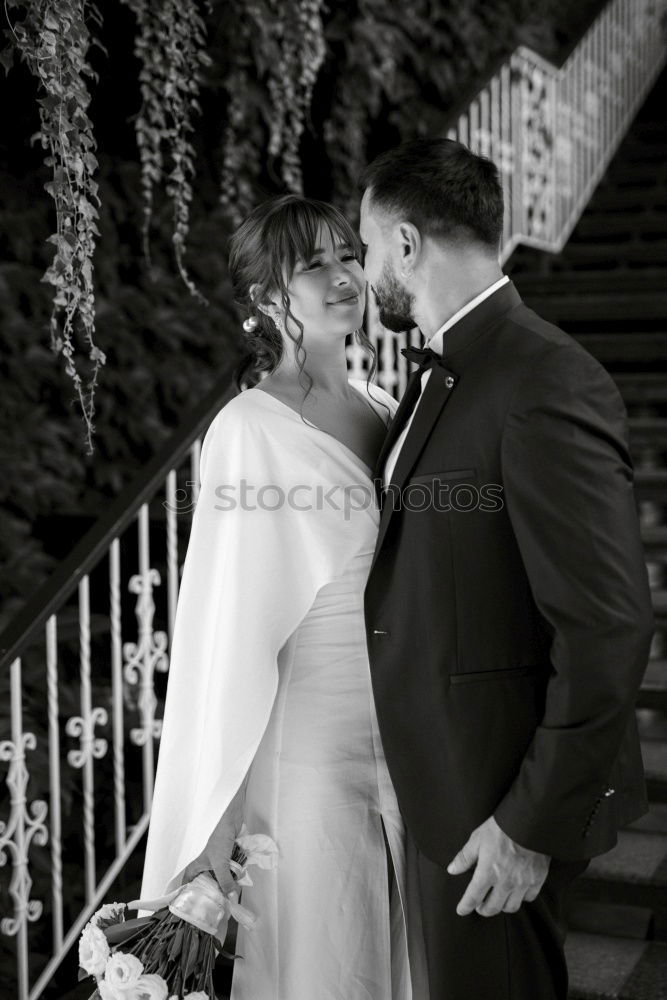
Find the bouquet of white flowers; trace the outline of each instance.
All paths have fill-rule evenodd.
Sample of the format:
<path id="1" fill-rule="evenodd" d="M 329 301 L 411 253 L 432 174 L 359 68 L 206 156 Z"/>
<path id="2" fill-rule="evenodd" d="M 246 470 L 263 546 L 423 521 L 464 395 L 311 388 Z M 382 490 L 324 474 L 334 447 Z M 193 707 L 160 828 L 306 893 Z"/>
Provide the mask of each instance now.
<path id="1" fill-rule="evenodd" d="M 258 918 L 240 904 L 238 890 L 223 891 L 212 874 L 203 871 L 190 882 L 155 900 L 134 900 L 128 903 L 112 903 L 102 906 L 83 929 L 79 942 L 79 980 L 92 975 L 97 987 L 89 1000 L 215 1000 L 212 971 L 219 953 L 231 958 L 242 957 L 228 954 L 223 948 L 230 918 L 250 929 Z M 229 865 L 234 881 L 240 886 L 253 884 L 247 870 L 252 865 L 267 869 L 276 867 L 277 846 L 269 836 L 248 834 L 244 824 L 236 841 Z M 126 919 L 127 909 L 144 909 L 154 911 L 148 917 Z"/>

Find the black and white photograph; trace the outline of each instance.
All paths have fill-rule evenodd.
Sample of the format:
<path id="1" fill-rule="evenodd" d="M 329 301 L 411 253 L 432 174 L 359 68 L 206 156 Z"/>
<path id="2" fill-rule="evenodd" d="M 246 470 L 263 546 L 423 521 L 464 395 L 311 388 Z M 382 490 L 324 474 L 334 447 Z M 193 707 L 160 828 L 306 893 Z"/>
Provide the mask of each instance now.
<path id="1" fill-rule="evenodd" d="M 2 0 L 0 29 L 0 1000 L 667 1000 L 667 0 Z"/>

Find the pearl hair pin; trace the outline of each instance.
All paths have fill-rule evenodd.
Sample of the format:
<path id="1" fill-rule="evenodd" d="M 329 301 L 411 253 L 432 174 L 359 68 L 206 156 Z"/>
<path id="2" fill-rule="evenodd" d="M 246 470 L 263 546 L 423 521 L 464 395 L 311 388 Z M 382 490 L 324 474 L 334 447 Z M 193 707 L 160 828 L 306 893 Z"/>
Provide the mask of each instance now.
<path id="1" fill-rule="evenodd" d="M 243 324 L 243 328 L 246 333 L 250 334 L 256 329 L 258 325 L 258 321 L 256 317 L 251 316 L 244 320 Z"/>

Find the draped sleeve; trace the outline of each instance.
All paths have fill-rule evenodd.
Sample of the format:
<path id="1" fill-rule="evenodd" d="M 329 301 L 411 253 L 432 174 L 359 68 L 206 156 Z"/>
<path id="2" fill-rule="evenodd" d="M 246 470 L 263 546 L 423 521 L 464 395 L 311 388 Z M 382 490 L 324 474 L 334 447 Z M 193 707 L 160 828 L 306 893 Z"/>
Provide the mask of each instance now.
<path id="1" fill-rule="evenodd" d="M 348 483 L 355 474 L 355 465 L 341 456 L 341 446 L 265 396 L 263 390 L 247 390 L 221 409 L 206 433 L 201 452 L 201 486 L 194 513 L 177 606 L 162 731 L 141 891 L 142 898 L 153 898 L 179 886 L 186 866 L 199 855 L 242 783 L 267 725 L 278 686 L 278 653 L 306 615 L 320 587 L 340 575 L 363 543 L 363 533 L 341 505 L 326 502 L 325 490 Z"/>

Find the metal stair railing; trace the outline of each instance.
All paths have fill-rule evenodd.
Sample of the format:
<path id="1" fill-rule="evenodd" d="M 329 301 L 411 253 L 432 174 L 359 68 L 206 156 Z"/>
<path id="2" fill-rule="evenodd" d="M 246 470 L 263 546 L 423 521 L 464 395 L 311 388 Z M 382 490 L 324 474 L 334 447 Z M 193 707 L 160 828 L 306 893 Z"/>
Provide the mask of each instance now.
<path id="1" fill-rule="evenodd" d="M 667 60 L 667 0 L 612 0 L 601 11 L 559 69 L 527 47 L 520 47 L 493 72 L 492 76 L 461 114 L 446 123 L 443 133 L 495 161 L 500 169 L 506 210 L 499 258 L 503 264 L 520 243 L 557 254 L 561 251 L 643 101 Z M 418 339 L 415 332 L 396 334 L 381 327 L 369 296 L 369 336 L 378 352 L 378 383 L 400 397 L 410 374 L 399 349 Z M 358 345 L 348 347 L 348 363 L 355 377 L 363 377 L 368 362 Z"/>
<path id="2" fill-rule="evenodd" d="M 37 1000 L 146 832 L 152 799 L 156 742 L 162 723 L 156 716 L 156 672 L 168 671 L 168 645 L 172 636 L 183 552 L 199 487 L 201 437 L 220 408 L 233 396 L 231 364 L 186 422 L 121 493 L 0 636 L 0 676 L 4 683 L 0 760 L 9 763 L 2 812 L 10 815 L 0 823 L 0 865 L 11 858 L 12 872 L 7 893 L 13 905 L 13 914 L 0 920 L 0 934 L 15 940 L 17 1000 Z M 35 675 L 23 665 L 38 662 L 43 691 L 25 690 L 22 675 Z M 32 870 L 41 879 L 39 889 L 46 895 L 50 930 L 43 926 L 45 901 L 31 898 Z M 125 591 L 136 595 L 135 622 L 128 621 L 122 606 L 123 580 Z M 106 826 L 104 870 L 100 870 L 97 843 Z M 75 816 L 72 784 L 77 772 L 81 811 Z M 79 705 L 72 704 L 66 688 L 76 682 L 78 671 Z M 31 957 L 52 951 L 44 967 L 35 971 Z M 140 790 L 128 795 L 132 771 L 140 774 Z M 161 546 L 152 546 L 151 517 L 157 522 Z M 156 600 L 166 629 L 156 628 Z M 81 886 L 73 886 L 70 872 L 78 876 Z M 63 811 L 63 793 L 71 802 Z M 66 899 L 65 889 L 80 904 Z M 66 639 L 72 623 L 76 634 Z M 30 796 L 37 782 L 38 797 Z M 165 574 L 155 567 L 160 559 Z M 102 637 L 95 635 L 101 622 Z M 42 877 L 46 866 L 51 878 Z"/>
<path id="3" fill-rule="evenodd" d="M 231 395 L 231 365 L 186 423 L 121 494 L 0 637 L 0 680 L 6 697 L 0 699 L 0 760 L 8 764 L 0 827 L 0 866 L 11 860 L 11 877 L 0 898 L 14 912 L 0 920 L 0 941 L 15 943 L 17 1000 L 37 1000 L 144 835 L 148 825 L 153 786 L 155 749 L 162 723 L 156 711 L 166 671 L 178 593 L 180 559 L 198 492 L 201 434 Z M 666 60 L 662 28 L 667 0 L 611 0 L 559 69 L 522 47 L 503 63 L 446 133 L 498 161 L 507 205 L 501 260 L 505 260 L 519 242 L 555 252 L 561 249 L 638 108 Z M 410 336 L 382 331 L 374 320 L 370 333 L 378 348 L 380 385 L 400 395 L 408 375 L 399 351 Z M 354 348 L 348 349 L 351 373 L 363 377 L 365 360 Z M 122 599 L 127 592 L 137 596 L 133 614 L 128 615 Z M 32 898 L 33 881 L 41 898 Z M 77 702 L 70 691 L 77 684 Z M 138 788 L 130 785 L 139 773 Z"/>

